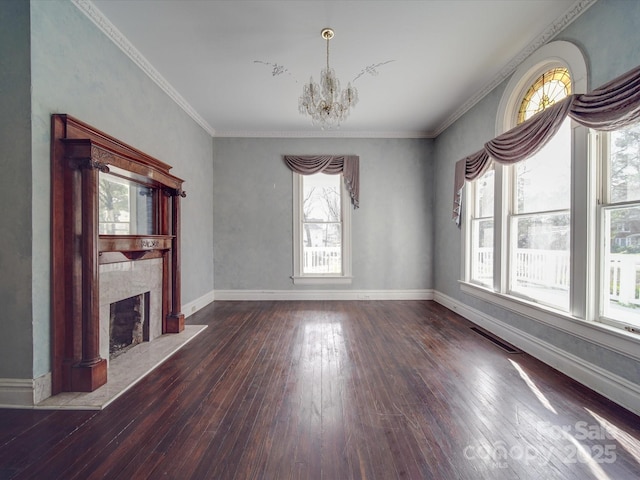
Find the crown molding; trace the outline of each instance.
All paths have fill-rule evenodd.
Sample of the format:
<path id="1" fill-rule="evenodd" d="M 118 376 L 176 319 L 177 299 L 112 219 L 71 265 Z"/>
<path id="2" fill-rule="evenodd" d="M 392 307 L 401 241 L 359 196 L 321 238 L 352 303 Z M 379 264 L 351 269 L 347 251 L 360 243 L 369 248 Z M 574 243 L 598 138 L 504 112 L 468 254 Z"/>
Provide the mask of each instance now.
<path id="1" fill-rule="evenodd" d="M 513 73 L 524 60 L 563 30 L 598 0 L 576 0 L 573 5 L 507 64 L 495 77 L 450 115 L 435 131 L 423 132 L 351 132 L 329 131 L 314 132 L 294 131 L 275 131 L 265 132 L 237 131 L 217 132 L 169 83 L 90 0 L 70 0 L 81 11 L 172 99 L 197 123 L 213 137 L 281 138 L 434 138 L 438 136 Z"/>
<path id="2" fill-rule="evenodd" d="M 317 138 L 363 138 L 402 139 L 433 139 L 436 135 L 432 132 L 421 132 L 417 131 L 401 132 L 381 132 L 359 131 L 337 131 L 270 131 L 266 132 L 244 131 L 218 131 L 215 136 L 217 138 Z"/>
<path id="3" fill-rule="evenodd" d="M 574 4 L 560 17 L 555 21 L 526 47 L 515 57 L 487 84 L 468 100 L 441 124 L 434 133 L 434 138 L 439 135 L 461 117 L 483 98 L 488 94 L 514 72 L 519 66 L 524 61 L 537 50 L 552 39 L 569 25 L 598 0 L 576 0 Z"/>
<path id="4" fill-rule="evenodd" d="M 171 85 L 111 22 L 103 14 L 90 0 L 71 0 L 72 3 L 83 13 L 115 44 L 180 107 L 197 123 L 212 136 L 216 134 L 215 129 L 201 116 L 197 112 Z"/>

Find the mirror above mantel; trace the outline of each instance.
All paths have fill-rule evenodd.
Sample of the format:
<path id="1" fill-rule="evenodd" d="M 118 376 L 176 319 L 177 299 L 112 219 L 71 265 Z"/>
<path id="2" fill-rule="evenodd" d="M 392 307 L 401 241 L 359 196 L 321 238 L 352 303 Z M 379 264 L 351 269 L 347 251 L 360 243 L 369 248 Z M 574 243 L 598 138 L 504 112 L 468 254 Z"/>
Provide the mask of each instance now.
<path id="1" fill-rule="evenodd" d="M 52 394 L 67 391 L 92 391 L 107 383 L 107 360 L 100 350 L 103 327 L 100 318 L 100 279 L 102 265 L 120 263 L 124 265 L 161 258 L 161 282 L 160 294 L 162 334 L 178 333 L 184 329 L 184 316 L 181 312 L 180 277 L 180 199 L 186 195 L 182 188 L 183 180 L 170 173 L 170 166 L 68 115 L 55 113 L 52 117 L 51 140 L 51 165 L 52 199 L 51 203 L 52 247 Z"/>

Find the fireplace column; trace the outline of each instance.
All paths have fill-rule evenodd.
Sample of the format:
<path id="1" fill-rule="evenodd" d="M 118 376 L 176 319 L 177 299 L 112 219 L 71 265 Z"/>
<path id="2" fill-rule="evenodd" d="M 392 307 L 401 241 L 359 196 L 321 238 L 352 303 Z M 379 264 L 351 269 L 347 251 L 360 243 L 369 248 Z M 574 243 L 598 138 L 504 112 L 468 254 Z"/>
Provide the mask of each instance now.
<path id="1" fill-rule="evenodd" d="M 166 325 L 166 333 L 178 333 L 184 330 L 184 315 L 181 311 L 180 245 L 180 198 L 186 197 L 186 192 L 179 188 L 170 191 L 172 201 L 171 216 L 171 222 L 173 237 L 173 244 L 171 252 L 171 269 L 172 273 L 171 282 L 171 311 L 167 318 Z"/>
<path id="2" fill-rule="evenodd" d="M 100 156 L 101 151 L 90 145 L 91 157 L 81 162 L 80 167 L 81 171 L 82 233 L 81 237 L 82 305 L 81 361 L 72 366 L 71 381 L 73 391 L 93 391 L 107 382 L 107 360 L 100 357 L 99 293 L 98 234 L 98 171 L 109 172 L 107 165 L 96 158 Z"/>

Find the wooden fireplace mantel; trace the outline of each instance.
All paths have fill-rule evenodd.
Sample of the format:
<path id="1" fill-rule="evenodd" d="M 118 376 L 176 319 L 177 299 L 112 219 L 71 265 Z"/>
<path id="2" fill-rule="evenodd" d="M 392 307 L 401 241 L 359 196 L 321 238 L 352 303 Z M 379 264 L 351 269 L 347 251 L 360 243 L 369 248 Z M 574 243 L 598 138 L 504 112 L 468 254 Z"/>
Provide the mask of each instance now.
<path id="1" fill-rule="evenodd" d="M 68 115 L 53 114 L 51 128 L 51 168 L 52 196 L 51 200 L 52 258 L 52 394 L 64 391 L 92 391 L 107 382 L 107 361 L 100 357 L 99 292 L 99 264 L 158 258 L 163 258 L 162 314 L 163 333 L 178 333 L 184 329 L 184 316 L 181 312 L 180 265 L 180 199 L 186 195 L 182 188 L 183 181 L 170 173 L 170 166 Z M 98 177 L 100 172 L 110 172 L 157 190 L 156 222 L 157 235 L 99 235 L 98 202 Z"/>
<path id="2" fill-rule="evenodd" d="M 99 235 L 99 263 L 102 264 L 162 257 L 166 251 L 170 251 L 173 245 L 174 236 L 170 235 Z"/>

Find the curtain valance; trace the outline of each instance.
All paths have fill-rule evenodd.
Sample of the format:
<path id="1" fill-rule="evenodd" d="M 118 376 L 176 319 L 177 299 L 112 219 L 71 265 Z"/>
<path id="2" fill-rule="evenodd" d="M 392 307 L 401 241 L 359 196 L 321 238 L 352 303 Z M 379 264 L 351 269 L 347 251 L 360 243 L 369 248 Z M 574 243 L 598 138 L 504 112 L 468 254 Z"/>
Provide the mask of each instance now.
<path id="1" fill-rule="evenodd" d="M 514 128 L 486 143 L 483 149 L 458 161 L 455 168 L 453 218 L 459 225 L 460 219 L 461 195 L 465 180 L 473 180 L 481 176 L 488 168 L 491 160 L 505 164 L 516 163 L 532 156 L 545 146 L 557 132 L 567 115 L 581 125 L 598 130 L 615 130 L 640 121 L 640 65 L 587 94 L 574 94 L 546 109 Z"/>
<path id="2" fill-rule="evenodd" d="M 344 179 L 345 185 L 350 195 L 354 209 L 359 208 L 359 157 L 352 155 L 330 156 L 299 156 L 287 155 L 283 157 L 286 164 L 292 171 L 304 175 L 309 175 L 317 173 L 334 174 L 342 174 Z"/>

